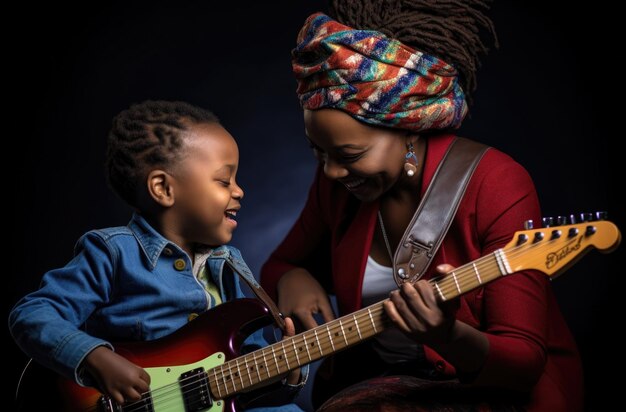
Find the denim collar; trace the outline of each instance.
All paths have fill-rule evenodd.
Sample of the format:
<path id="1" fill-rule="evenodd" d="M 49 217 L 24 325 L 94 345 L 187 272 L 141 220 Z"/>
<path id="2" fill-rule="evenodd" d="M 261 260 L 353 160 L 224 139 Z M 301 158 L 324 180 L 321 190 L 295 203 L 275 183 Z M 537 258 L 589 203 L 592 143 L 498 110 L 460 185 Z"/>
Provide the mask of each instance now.
<path id="1" fill-rule="evenodd" d="M 127 226 L 139 243 L 140 247 L 147 259 L 151 270 L 155 268 L 159 258 L 165 248 L 169 247 L 178 251 L 183 255 L 187 257 L 187 253 L 179 246 L 165 238 L 150 225 L 138 212 L 134 212 L 130 221 Z M 229 260 L 233 261 L 232 250 L 226 245 L 202 251 L 207 254 L 207 258 L 213 258 Z"/>
<path id="2" fill-rule="evenodd" d="M 152 227 L 139 213 L 135 212 L 132 217 L 128 225 L 129 230 L 133 233 L 146 257 L 149 263 L 151 270 L 155 268 L 158 260 L 165 247 L 169 245 L 183 253 L 185 253 L 181 248 L 165 238 Z"/>

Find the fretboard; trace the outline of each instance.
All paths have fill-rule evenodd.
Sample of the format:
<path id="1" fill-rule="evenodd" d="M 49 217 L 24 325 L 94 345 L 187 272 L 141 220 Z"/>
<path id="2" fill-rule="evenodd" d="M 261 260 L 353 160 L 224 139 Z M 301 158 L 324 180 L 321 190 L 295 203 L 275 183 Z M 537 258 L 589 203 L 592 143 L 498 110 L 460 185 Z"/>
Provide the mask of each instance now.
<path id="1" fill-rule="evenodd" d="M 392 322 L 385 314 L 382 301 L 302 333 L 229 361 L 207 372 L 211 392 L 217 399 L 223 399 L 292 370 L 315 361 L 368 339 L 385 330 Z M 455 298 L 480 286 L 512 272 L 503 250 L 499 249 L 491 254 L 457 268 L 444 277 L 429 280 L 438 299 L 445 301 Z"/>

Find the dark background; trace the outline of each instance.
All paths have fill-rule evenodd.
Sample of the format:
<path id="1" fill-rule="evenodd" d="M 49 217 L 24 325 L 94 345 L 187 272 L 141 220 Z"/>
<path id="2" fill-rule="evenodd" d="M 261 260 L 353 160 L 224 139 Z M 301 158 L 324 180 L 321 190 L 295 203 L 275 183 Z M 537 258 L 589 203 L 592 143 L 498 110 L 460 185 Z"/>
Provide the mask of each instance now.
<path id="1" fill-rule="evenodd" d="M 5 197 L 13 206 L 13 213 L 7 217 L 10 234 L 9 294 L 5 314 L 20 296 L 36 288 L 44 271 L 64 264 L 71 258 L 74 242 L 88 229 L 127 224 L 131 211 L 106 188 L 103 171 L 105 137 L 112 117 L 132 103 L 148 99 L 181 99 L 213 110 L 239 142 L 241 154 L 239 181 L 246 193 L 233 244 L 241 249 L 255 274 L 299 214 L 316 164 L 304 139 L 302 120 L 290 64 L 290 52 L 301 24 L 310 13 L 324 8 L 324 1 L 297 2 L 163 2 L 90 2 L 88 6 L 38 6 L 6 16 L 18 27 L 5 36 L 4 80 L 5 84 L 5 176 L 9 184 Z M 622 155 L 611 142 L 620 142 L 624 90 L 622 68 L 615 60 L 619 50 L 615 11 L 598 3 L 596 8 L 575 8 L 571 2 L 495 2 L 491 12 L 502 45 L 483 60 L 471 114 L 459 133 L 504 150 L 525 166 L 534 178 L 545 216 L 604 209 L 623 230 L 624 206 L 617 199 L 622 175 Z M 552 285 L 578 344 L 584 361 L 588 409 L 616 403 L 618 383 L 606 374 L 622 365 L 616 304 L 619 274 L 616 263 L 624 255 L 622 247 L 608 256 L 592 251 Z M 10 382 L 15 382 L 26 358 L 15 346 L 5 328 L 5 339 L 9 342 Z"/>

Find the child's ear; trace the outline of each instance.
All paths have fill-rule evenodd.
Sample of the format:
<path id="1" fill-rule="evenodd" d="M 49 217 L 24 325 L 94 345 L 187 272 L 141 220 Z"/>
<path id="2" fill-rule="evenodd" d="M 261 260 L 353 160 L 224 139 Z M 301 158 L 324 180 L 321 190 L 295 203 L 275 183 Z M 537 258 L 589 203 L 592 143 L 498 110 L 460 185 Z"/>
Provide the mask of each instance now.
<path id="1" fill-rule="evenodd" d="M 170 207 L 174 205 L 175 201 L 173 179 L 171 175 L 164 171 L 159 169 L 150 171 L 147 177 L 147 189 L 150 196 L 155 202 L 164 207 Z"/>

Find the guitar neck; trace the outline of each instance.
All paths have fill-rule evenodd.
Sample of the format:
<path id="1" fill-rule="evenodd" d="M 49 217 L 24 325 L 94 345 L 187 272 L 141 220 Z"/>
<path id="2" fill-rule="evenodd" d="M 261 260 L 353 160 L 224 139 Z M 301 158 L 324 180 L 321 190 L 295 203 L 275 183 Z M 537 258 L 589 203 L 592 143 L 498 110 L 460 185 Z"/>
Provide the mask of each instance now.
<path id="1" fill-rule="evenodd" d="M 386 329 L 392 321 L 385 315 L 382 301 L 327 323 L 315 328 L 229 361 L 207 372 L 211 391 L 218 398 L 228 397 L 292 370 L 357 344 L 376 335 Z M 508 263 L 503 251 L 499 249 L 491 254 L 456 269 L 443 278 L 430 280 L 438 299 L 445 301 L 455 298 L 499 277 L 511 273 Z"/>
<path id="2" fill-rule="evenodd" d="M 442 277 L 429 280 L 439 301 L 448 301 L 504 276 L 528 269 L 538 270 L 549 276 L 556 276 L 594 247 L 606 253 L 615 249 L 620 243 L 621 233 L 613 223 L 606 221 L 594 221 L 576 224 L 536 229 L 518 232 L 505 247 L 459 267 Z M 225 398 L 292 370 L 359 343 L 385 330 L 392 323 L 385 313 L 382 301 L 375 304 L 264 348 L 227 362 L 206 372 L 211 391 L 217 398 Z"/>
<path id="3" fill-rule="evenodd" d="M 281 341 L 232 360 L 207 372 L 211 391 L 216 397 L 221 398 L 227 397 L 292 370 L 315 361 L 363 341 L 383 331 L 390 322 L 384 313 L 383 302 L 379 302 L 366 308 L 324 324 L 300 334 L 286 338 Z"/>

